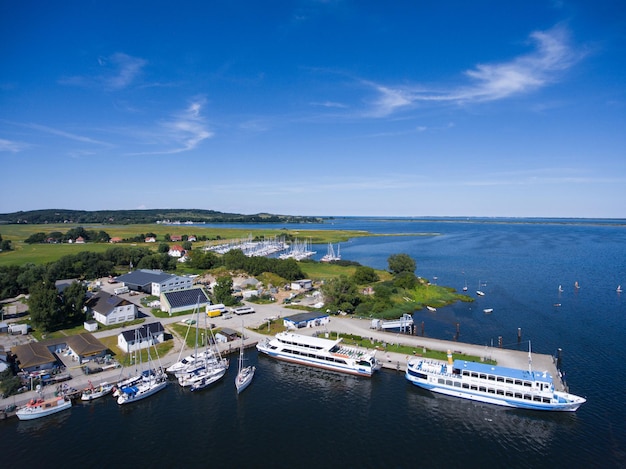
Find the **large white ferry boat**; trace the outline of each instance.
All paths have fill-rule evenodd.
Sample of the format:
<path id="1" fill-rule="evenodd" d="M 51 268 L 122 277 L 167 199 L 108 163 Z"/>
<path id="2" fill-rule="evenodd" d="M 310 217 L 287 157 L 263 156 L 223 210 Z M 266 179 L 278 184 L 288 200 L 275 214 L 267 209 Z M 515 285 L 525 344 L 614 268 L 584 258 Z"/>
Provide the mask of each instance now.
<path id="1" fill-rule="evenodd" d="M 461 360 L 452 360 L 452 353 L 448 350 L 448 362 L 414 358 L 409 359 L 405 375 L 406 379 L 415 385 L 434 392 L 491 404 L 534 410 L 559 411 L 576 411 L 587 399 L 561 391 L 556 391 L 551 373 L 534 371 L 529 367 L 529 371 Z"/>
<path id="2" fill-rule="evenodd" d="M 281 332 L 271 339 L 267 339 L 257 344 L 257 351 L 280 360 L 354 375 L 370 377 L 376 370 L 380 369 L 381 365 L 373 354 L 366 353 L 354 348 L 341 344 L 342 339 L 331 340 L 322 338 L 308 336 L 287 332 Z"/>

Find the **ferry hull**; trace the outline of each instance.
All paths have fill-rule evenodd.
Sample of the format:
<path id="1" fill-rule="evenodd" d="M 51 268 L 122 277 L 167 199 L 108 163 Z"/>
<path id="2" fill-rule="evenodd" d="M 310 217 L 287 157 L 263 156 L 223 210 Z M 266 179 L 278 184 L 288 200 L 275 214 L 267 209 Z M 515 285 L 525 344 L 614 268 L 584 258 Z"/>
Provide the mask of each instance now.
<path id="1" fill-rule="evenodd" d="M 371 377 L 374 372 L 380 369 L 380 364 L 373 355 L 361 351 L 341 344 L 342 339 L 332 340 L 316 337 L 307 336 L 288 332 L 280 332 L 272 340 L 268 339 L 257 344 L 258 351 L 273 358 L 291 363 L 357 376 Z"/>
<path id="2" fill-rule="evenodd" d="M 423 377 L 416 376 L 416 374 L 424 374 L 421 370 L 417 372 L 409 365 L 405 375 L 406 379 L 413 384 L 423 389 L 448 396 L 466 399 L 484 403 L 528 410 L 554 411 L 567 412 L 574 412 L 586 401 L 584 398 L 561 392 L 555 391 L 550 395 L 550 402 L 540 402 L 535 400 L 503 396 L 497 394 L 484 391 L 475 391 L 464 389 L 460 386 L 461 381 L 456 382 L 460 385 L 455 386 L 450 386 L 438 383 L 441 376 L 428 377 L 428 374 Z M 545 393 L 542 397 L 546 397 Z"/>
<path id="3" fill-rule="evenodd" d="M 283 361 L 295 364 L 307 366 L 316 368 L 358 376 L 371 377 L 374 370 L 357 370 L 349 368 L 334 366 L 310 360 L 304 360 L 282 354 L 260 351 L 270 357 Z"/>

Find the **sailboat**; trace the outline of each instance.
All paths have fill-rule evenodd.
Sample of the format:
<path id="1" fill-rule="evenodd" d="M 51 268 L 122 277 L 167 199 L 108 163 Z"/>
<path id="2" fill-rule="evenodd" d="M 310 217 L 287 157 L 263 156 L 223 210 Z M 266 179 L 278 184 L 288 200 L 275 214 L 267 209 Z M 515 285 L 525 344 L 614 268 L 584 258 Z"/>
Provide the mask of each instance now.
<path id="1" fill-rule="evenodd" d="M 323 256 L 320 260 L 322 262 L 329 262 L 341 260 L 340 249 L 340 247 L 338 243 L 337 246 L 337 252 L 335 253 L 332 243 L 328 243 L 328 249 L 327 254 Z"/>
<path id="2" fill-rule="evenodd" d="M 206 340 L 204 353 L 199 354 L 197 350 L 198 344 L 198 327 L 196 331 L 195 357 L 202 357 L 195 363 L 193 367 L 189 368 L 183 373 L 177 374 L 179 385 L 183 387 L 190 387 L 191 392 L 202 390 L 222 378 L 225 374 L 228 368 L 228 359 L 222 358 L 218 348 L 214 345 L 216 341 L 213 335 L 212 329 L 207 328 L 205 315 L 205 334 Z M 209 330 L 211 334 L 211 340 L 208 334 Z"/>
<path id="3" fill-rule="evenodd" d="M 121 389 L 130 386 L 137 384 L 142 378 L 142 372 L 137 368 L 140 361 L 137 356 L 138 354 L 137 349 L 133 350 L 130 358 L 131 362 L 135 364 L 136 368 L 134 374 L 127 374 L 124 378 L 124 368 L 120 371 L 120 375 L 116 383 L 112 389 L 112 394 L 114 398 L 118 398 L 121 394 Z"/>
<path id="4" fill-rule="evenodd" d="M 142 372 L 141 381 L 133 385 L 121 388 L 117 403 L 123 405 L 138 401 L 150 396 L 164 389 L 167 385 L 167 378 L 161 367 L 155 370 L 152 366 L 152 360 L 150 352 L 150 345 L 147 349 L 148 367 L 146 371 Z M 150 333 L 148 333 L 148 339 L 153 345 L 158 360 L 158 355 Z M 137 329 L 135 333 L 137 340 L 140 336 Z"/>
<path id="5" fill-rule="evenodd" d="M 251 382 L 253 378 L 256 368 L 253 366 L 243 366 L 244 358 L 244 332 L 243 321 L 242 324 L 242 330 L 240 351 L 239 358 L 238 367 L 238 371 L 237 375 L 235 379 L 235 384 L 238 394 L 242 392 Z"/>
<path id="6" fill-rule="evenodd" d="M 184 345 L 180 350 L 177 362 L 168 367 L 166 371 L 177 376 L 191 371 L 195 368 L 202 367 L 204 360 L 211 357 L 212 355 L 210 351 L 206 352 L 202 352 L 198 353 L 197 345 L 198 341 L 199 313 L 199 305 L 200 297 L 198 297 L 197 303 L 191 321 L 189 321 L 187 331 L 183 342 L 186 343 L 188 335 L 193 324 L 195 323 L 196 327 L 196 343 L 194 352 L 195 353 L 181 359 L 182 354 L 185 348 Z"/>
<path id="7" fill-rule="evenodd" d="M 558 290 L 560 293 L 564 291 L 561 285 L 559 285 Z"/>
<path id="8" fill-rule="evenodd" d="M 465 293 L 468 289 L 467 282 L 465 279 L 465 284 L 463 288 L 462 289 Z"/>
<path id="9" fill-rule="evenodd" d="M 477 295 L 480 296 L 484 296 L 485 294 L 481 289 L 480 291 L 481 284 L 480 279 L 478 285 L 478 290 L 476 292 Z"/>
<path id="10" fill-rule="evenodd" d="M 622 288 L 621 285 L 618 285 L 618 286 L 616 290 L 617 293 L 621 293 L 622 292 Z"/>

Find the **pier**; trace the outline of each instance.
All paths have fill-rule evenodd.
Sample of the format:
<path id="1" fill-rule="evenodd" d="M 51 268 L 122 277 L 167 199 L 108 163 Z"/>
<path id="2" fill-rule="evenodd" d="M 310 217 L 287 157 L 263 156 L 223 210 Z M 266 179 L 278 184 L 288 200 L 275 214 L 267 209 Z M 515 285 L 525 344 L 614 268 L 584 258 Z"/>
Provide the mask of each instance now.
<path id="1" fill-rule="evenodd" d="M 529 356 L 527 352 L 446 340 L 436 339 L 396 332 L 388 332 L 381 330 L 374 330 L 370 327 L 371 321 L 357 318 L 340 317 L 332 319 L 330 328 L 334 332 L 357 335 L 363 337 L 371 337 L 379 341 L 396 344 L 400 344 L 414 348 L 414 355 L 407 355 L 383 351 L 377 352 L 376 356 L 384 369 L 405 372 L 407 361 L 413 356 L 418 356 L 426 349 L 444 352 L 451 350 L 453 355 L 465 354 L 479 357 L 485 360 L 489 359 L 494 360 L 500 366 L 519 369 L 529 369 Z M 566 391 L 566 386 L 558 369 L 556 358 L 550 355 L 533 352 L 531 356 L 532 360 L 530 364 L 535 371 L 546 371 L 552 375 L 556 391 Z"/>

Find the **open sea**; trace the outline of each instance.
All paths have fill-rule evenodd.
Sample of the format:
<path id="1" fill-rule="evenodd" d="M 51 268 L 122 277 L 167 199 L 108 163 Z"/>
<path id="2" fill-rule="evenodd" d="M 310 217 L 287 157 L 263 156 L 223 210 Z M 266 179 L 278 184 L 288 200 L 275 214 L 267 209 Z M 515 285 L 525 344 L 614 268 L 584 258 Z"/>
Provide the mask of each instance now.
<path id="1" fill-rule="evenodd" d="M 571 392 L 588 399 L 576 413 L 545 413 L 516 410 L 432 394 L 409 384 L 401 373 L 383 370 L 370 379 L 361 379 L 274 361 L 251 350 L 246 355 L 257 368 L 255 379 L 246 391 L 237 397 L 233 381 L 237 370 L 235 359 L 225 379 L 201 393 L 187 393 L 173 383 L 165 390 L 141 402 L 120 408 L 111 397 L 87 404 L 78 403 L 69 411 L 32 422 L 0 421 L 0 451 L 9 467 L 71 467 L 392 468 L 626 468 L 626 293 L 615 292 L 620 283 L 626 290 L 626 220 L 509 219 L 405 219 L 349 218 L 332 220 L 322 225 L 283 225 L 297 229 L 351 229 L 403 236 L 356 238 L 341 244 L 342 258 L 385 270 L 390 254 L 407 253 L 417 261 L 417 275 L 460 291 L 465 284 L 477 301 L 438 308 L 437 312 L 415 311 L 415 319 L 429 337 L 454 340 L 459 325 L 459 341 L 496 346 L 500 337 L 505 347 L 526 350 L 530 339 L 534 352 L 553 354 L 561 348 L 562 367 Z M 317 245 L 317 260 L 326 253 L 326 245 Z M 522 343 L 517 342 L 518 327 L 522 332 Z M 484 308 L 493 308 L 493 314 L 483 314 Z M 485 297 L 474 295 L 479 286 Z"/>

